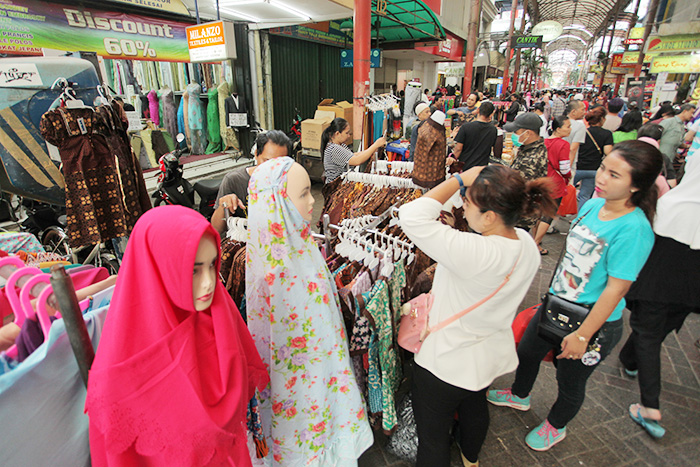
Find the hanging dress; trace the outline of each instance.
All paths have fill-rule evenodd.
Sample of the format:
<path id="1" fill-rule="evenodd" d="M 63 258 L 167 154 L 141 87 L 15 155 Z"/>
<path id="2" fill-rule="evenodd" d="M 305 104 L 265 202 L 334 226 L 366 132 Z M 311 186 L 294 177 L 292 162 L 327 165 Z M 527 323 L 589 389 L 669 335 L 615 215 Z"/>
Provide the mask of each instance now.
<path id="1" fill-rule="evenodd" d="M 264 388 L 269 379 L 243 320 L 223 285 L 217 281 L 210 309 L 197 312 L 194 307 L 192 273 L 199 244 L 203 236 L 209 235 L 219 244 L 219 236 L 206 219 L 193 210 L 179 206 L 165 206 L 149 211 L 137 223 L 128 244 L 100 342 L 90 374 L 85 405 L 89 417 L 90 447 L 93 466 L 115 465 L 119 466 L 158 465 L 190 467 L 207 465 L 250 466 L 251 462 L 247 445 L 246 414 L 248 403 L 257 388 Z"/>
<path id="2" fill-rule="evenodd" d="M 217 89 L 218 93 L 219 115 L 220 133 L 223 139 L 223 149 L 235 148 L 237 151 L 240 147 L 237 136 L 234 129 L 228 126 L 228 117 L 226 111 L 225 100 L 230 94 L 230 90 L 228 82 L 222 80 Z"/>
<path id="3" fill-rule="evenodd" d="M 188 123 L 190 131 L 191 145 L 191 153 L 194 155 L 205 154 L 207 142 L 205 133 L 204 110 L 200 97 L 201 85 L 194 83 L 187 86 L 187 92 L 189 96 L 188 105 Z"/>
<path id="4" fill-rule="evenodd" d="M 209 143 L 206 150 L 207 154 L 217 153 L 222 151 L 222 139 L 220 131 L 218 100 L 218 92 L 216 88 L 211 88 L 208 92 L 207 117 L 207 126 Z"/>
<path id="5" fill-rule="evenodd" d="M 246 303 L 249 329 L 262 358 L 270 373 L 271 384 L 261 395 L 261 410 L 265 432 L 271 439 L 267 444 L 272 447 L 271 465 L 320 466 L 354 465 L 362 453 L 373 444 L 373 436 L 349 358 L 346 333 L 337 299 L 335 284 L 318 248 L 310 235 L 310 224 L 303 219 L 287 195 L 287 174 L 294 161 L 288 157 L 282 157 L 265 162 L 255 170 L 249 183 L 249 238 L 247 246 L 246 283 Z"/>
<path id="6" fill-rule="evenodd" d="M 177 111 L 175 104 L 173 92 L 172 88 L 164 88 L 162 92 L 161 100 L 163 117 L 161 124 L 168 132 L 175 141 L 178 132 Z"/>
<path id="7" fill-rule="evenodd" d="M 158 102 L 157 91 L 151 90 L 147 96 L 149 104 L 149 108 L 150 118 L 152 122 L 156 125 L 156 127 L 160 126 L 159 113 L 159 106 Z"/>

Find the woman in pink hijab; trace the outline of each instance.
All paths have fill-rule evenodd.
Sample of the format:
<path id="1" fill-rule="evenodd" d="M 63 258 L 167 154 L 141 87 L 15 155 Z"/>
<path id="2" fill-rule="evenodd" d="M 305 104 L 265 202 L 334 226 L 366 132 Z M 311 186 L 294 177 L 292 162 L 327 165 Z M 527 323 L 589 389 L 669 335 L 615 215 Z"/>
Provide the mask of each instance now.
<path id="1" fill-rule="evenodd" d="M 224 465 L 251 466 L 245 423 L 246 407 L 256 388 L 262 389 L 268 384 L 269 378 L 240 313 L 218 278 L 220 256 L 219 235 L 201 215 L 190 209 L 178 206 L 166 206 L 148 211 L 137 223 L 130 238 L 89 380 L 86 407 L 90 420 L 90 446 L 93 466 L 119 466 L 152 465 L 183 466 Z"/>

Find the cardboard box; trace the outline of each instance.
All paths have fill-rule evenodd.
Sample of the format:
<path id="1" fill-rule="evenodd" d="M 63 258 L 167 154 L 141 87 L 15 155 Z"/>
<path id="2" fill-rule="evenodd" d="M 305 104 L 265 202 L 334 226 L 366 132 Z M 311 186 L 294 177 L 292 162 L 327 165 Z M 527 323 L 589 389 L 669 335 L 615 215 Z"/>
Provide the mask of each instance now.
<path id="1" fill-rule="evenodd" d="M 333 119 L 335 114 L 331 112 L 321 111 L 317 110 L 313 119 L 307 119 L 301 122 L 301 143 L 303 148 L 306 148 L 320 150 L 321 144 L 322 133 L 330 124 Z"/>
<path id="2" fill-rule="evenodd" d="M 348 121 L 348 122 L 352 128 L 353 122 L 353 104 L 346 101 L 341 101 L 333 104 L 333 99 L 323 99 L 317 107 L 318 110 L 331 111 L 335 113 L 335 117 L 343 118 Z"/>

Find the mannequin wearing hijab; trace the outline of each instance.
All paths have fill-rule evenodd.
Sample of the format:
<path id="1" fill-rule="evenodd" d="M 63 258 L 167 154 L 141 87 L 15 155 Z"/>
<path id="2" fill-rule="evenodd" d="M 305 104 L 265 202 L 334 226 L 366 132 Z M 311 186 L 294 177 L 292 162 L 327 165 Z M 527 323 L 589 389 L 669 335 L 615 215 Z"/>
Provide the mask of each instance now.
<path id="1" fill-rule="evenodd" d="M 270 380 L 238 310 L 223 286 L 217 279 L 219 264 L 219 235 L 201 215 L 190 209 L 178 206 L 166 206 L 150 210 L 138 220 L 130 238 L 88 384 L 86 407 L 90 420 L 90 446 L 93 465 L 158 465 L 181 466 L 220 465 L 251 466 L 245 424 L 246 408 L 256 389 L 263 389 Z"/>
<path id="2" fill-rule="evenodd" d="M 264 162 L 253 172 L 249 185 L 249 238 L 247 246 L 246 287 L 248 325 L 259 352 L 270 374 L 271 384 L 260 394 L 264 431 L 271 437 L 272 457 L 269 461 L 272 465 L 296 465 L 319 466 L 356 465 L 358 457 L 374 443 L 360 392 L 351 368 L 344 326 L 337 301 L 337 292 L 329 271 L 310 233 L 310 226 L 313 204 L 308 173 L 289 157 L 281 157 Z"/>

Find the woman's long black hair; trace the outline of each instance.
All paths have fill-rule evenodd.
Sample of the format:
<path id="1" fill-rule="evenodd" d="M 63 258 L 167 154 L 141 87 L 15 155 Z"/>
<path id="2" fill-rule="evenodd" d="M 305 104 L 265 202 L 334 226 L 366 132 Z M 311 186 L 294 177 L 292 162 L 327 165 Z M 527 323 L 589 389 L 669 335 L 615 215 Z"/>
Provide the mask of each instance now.
<path id="1" fill-rule="evenodd" d="M 632 194 L 630 201 L 633 205 L 641 208 L 649 221 L 653 224 L 658 196 L 658 189 L 655 182 L 663 168 L 663 157 L 659 150 L 650 144 L 637 140 L 630 140 L 617 143 L 610 152 L 619 154 L 632 168 L 631 174 L 632 185 L 639 190 Z"/>
<path id="2" fill-rule="evenodd" d="M 328 127 L 323 131 L 321 141 L 321 152 L 322 158 L 329 141 L 330 143 L 331 136 L 335 134 L 335 132 L 343 132 L 348 126 L 348 122 L 343 118 L 338 117 L 334 119 Z"/>

